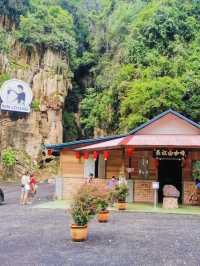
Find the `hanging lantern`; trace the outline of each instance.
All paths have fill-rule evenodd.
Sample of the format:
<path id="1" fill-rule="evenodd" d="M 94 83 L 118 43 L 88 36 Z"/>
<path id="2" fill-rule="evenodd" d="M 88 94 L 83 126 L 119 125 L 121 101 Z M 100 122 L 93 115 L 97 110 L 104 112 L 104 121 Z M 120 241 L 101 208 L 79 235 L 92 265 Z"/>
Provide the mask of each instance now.
<path id="1" fill-rule="evenodd" d="M 153 160 L 154 166 L 156 168 L 158 168 L 159 164 L 159 161 L 156 159 Z"/>
<path id="2" fill-rule="evenodd" d="M 52 149 L 48 149 L 47 152 L 48 156 L 51 156 L 52 154 Z"/>
<path id="3" fill-rule="evenodd" d="M 131 148 L 129 148 L 126 150 L 128 157 L 132 157 L 133 153 L 133 149 Z"/>
<path id="4" fill-rule="evenodd" d="M 98 156 L 98 152 L 96 151 L 94 151 L 93 154 L 93 159 L 96 160 L 97 160 Z"/>
<path id="5" fill-rule="evenodd" d="M 109 157 L 109 152 L 108 151 L 104 151 L 103 156 L 104 156 L 104 160 L 107 160 Z"/>
<path id="6" fill-rule="evenodd" d="M 88 152 L 84 152 L 83 158 L 85 159 L 83 160 L 88 160 L 89 156 L 89 153 Z"/>
<path id="7" fill-rule="evenodd" d="M 78 160 L 79 158 L 80 160 L 81 156 L 80 152 L 76 152 L 75 155 Z"/>

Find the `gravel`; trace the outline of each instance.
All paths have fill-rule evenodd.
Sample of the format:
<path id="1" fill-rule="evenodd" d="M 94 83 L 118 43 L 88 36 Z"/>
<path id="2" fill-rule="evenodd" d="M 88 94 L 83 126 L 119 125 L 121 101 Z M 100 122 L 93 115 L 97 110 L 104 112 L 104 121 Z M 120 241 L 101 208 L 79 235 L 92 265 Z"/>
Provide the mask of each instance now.
<path id="1" fill-rule="evenodd" d="M 68 213 L 63 210 L 56 210 L 32 208 L 31 206 L 22 206 L 18 205 L 19 189 L 16 185 L 5 185 L 4 188 L 7 201 L 5 205 L 0 206 L 0 265 L 18 266 L 19 265 L 49 265 L 86 266 L 107 265 L 111 266 L 138 265 L 164 265 L 168 266 L 181 265 L 200 265 L 200 232 L 199 228 L 200 220 L 200 216 L 165 214 L 131 213 L 125 212 L 112 212 L 109 223 L 101 224 L 94 219 L 89 225 L 89 237 L 88 241 L 80 243 L 71 242 L 69 227 L 71 221 Z M 45 184 L 40 186 L 38 196 L 35 203 L 48 200 L 52 197 L 53 189 L 52 185 Z"/>

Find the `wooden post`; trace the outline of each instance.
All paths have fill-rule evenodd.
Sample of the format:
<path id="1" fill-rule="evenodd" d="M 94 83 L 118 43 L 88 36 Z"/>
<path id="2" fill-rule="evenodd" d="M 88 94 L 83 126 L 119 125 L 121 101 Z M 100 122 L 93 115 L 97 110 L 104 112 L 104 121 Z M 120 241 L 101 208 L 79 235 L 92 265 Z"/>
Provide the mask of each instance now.
<path id="1" fill-rule="evenodd" d="M 107 160 L 105 160 L 105 179 L 107 179 Z"/>
<path id="2" fill-rule="evenodd" d="M 129 161 L 128 168 L 131 168 L 132 161 L 132 157 L 129 157 Z M 131 172 L 129 172 L 129 179 L 131 179 Z"/>

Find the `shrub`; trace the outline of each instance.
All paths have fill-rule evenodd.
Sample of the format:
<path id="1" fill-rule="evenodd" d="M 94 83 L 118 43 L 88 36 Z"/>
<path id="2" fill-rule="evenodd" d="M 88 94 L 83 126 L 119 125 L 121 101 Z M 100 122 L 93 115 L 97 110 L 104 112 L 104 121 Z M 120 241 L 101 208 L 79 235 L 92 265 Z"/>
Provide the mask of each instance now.
<path id="1" fill-rule="evenodd" d="M 80 226 L 86 225 L 93 217 L 96 213 L 95 196 L 94 197 L 96 190 L 97 192 L 97 188 L 91 184 L 84 184 L 77 192 L 74 196 L 73 201 L 71 205 L 71 209 L 70 211 L 73 219 L 75 223 L 76 224 Z"/>
<path id="2" fill-rule="evenodd" d="M 4 149 L 2 152 L 2 162 L 4 166 L 8 168 L 14 166 L 16 162 L 16 155 L 14 151 L 10 148 L 6 148 L 8 149 Z"/>
<path id="3" fill-rule="evenodd" d="M 31 105 L 33 109 L 33 110 L 38 111 L 40 110 L 40 104 L 39 100 L 35 99 L 36 100 L 33 100 Z"/>
<path id="4" fill-rule="evenodd" d="M 106 210 L 109 205 L 109 204 L 111 201 L 111 194 L 107 187 L 105 186 L 107 185 L 102 184 L 98 184 L 98 193 L 96 195 L 96 200 L 97 212 Z"/>
<path id="5" fill-rule="evenodd" d="M 128 187 L 126 183 L 122 183 L 118 185 L 117 185 L 115 189 L 114 194 L 115 198 L 119 201 L 124 202 L 126 201 L 126 197 L 128 196 Z"/>
<path id="6" fill-rule="evenodd" d="M 94 216 L 97 212 L 101 210 L 105 210 L 107 208 L 109 201 L 109 191 L 107 190 L 105 185 L 99 184 L 98 185 L 98 186 L 94 184 L 85 184 L 81 186 L 81 187 L 74 196 L 70 211 L 71 214 L 75 224 L 81 226 L 86 225 Z"/>
<path id="7" fill-rule="evenodd" d="M 192 175 L 194 179 L 200 179 L 200 161 L 195 161 L 192 166 Z"/>

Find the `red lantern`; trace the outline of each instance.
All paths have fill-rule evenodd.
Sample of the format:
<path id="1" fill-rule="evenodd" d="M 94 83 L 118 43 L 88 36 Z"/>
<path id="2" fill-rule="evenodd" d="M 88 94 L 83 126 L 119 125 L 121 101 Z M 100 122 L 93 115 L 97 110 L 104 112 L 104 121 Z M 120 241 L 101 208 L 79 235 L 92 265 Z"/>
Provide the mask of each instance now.
<path id="1" fill-rule="evenodd" d="M 98 152 L 94 151 L 93 154 L 93 159 L 96 160 L 97 160 L 98 156 Z"/>
<path id="2" fill-rule="evenodd" d="M 104 160 L 107 160 L 109 157 L 109 152 L 108 151 L 104 151 L 103 156 L 104 156 Z"/>
<path id="3" fill-rule="evenodd" d="M 52 154 L 52 149 L 48 149 L 47 152 L 48 156 L 51 156 Z"/>
<path id="4" fill-rule="evenodd" d="M 78 160 L 79 158 L 80 160 L 81 156 L 80 152 L 76 152 L 76 153 L 75 155 Z"/>
<path id="5" fill-rule="evenodd" d="M 85 159 L 83 160 L 88 160 L 89 156 L 89 153 L 88 152 L 84 152 L 83 158 Z"/>
<path id="6" fill-rule="evenodd" d="M 127 148 L 127 153 L 128 157 L 132 157 L 133 153 L 133 149 L 129 148 L 128 150 Z"/>

